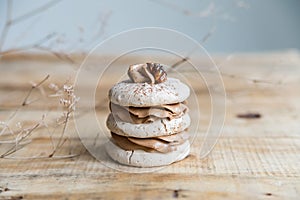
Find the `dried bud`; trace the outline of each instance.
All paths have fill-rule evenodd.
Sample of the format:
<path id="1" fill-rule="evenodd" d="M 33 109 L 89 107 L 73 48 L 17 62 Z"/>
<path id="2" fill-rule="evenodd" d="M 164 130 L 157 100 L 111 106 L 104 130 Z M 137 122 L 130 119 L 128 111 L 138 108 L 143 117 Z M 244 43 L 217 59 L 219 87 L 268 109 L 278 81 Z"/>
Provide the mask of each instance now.
<path id="1" fill-rule="evenodd" d="M 129 66 L 128 75 L 133 82 L 138 83 L 147 82 L 153 84 L 161 83 L 167 80 L 167 75 L 165 71 L 163 69 L 162 65 L 155 63 L 148 63 L 144 64 L 138 64 Z"/>

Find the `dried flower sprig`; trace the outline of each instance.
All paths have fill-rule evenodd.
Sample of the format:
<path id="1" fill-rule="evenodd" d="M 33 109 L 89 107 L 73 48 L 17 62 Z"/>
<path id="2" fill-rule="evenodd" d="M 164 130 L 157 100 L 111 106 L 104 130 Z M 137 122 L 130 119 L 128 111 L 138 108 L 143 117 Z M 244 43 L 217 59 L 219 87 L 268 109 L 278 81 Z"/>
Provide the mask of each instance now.
<path id="1" fill-rule="evenodd" d="M 34 101 L 28 101 L 28 100 L 31 95 L 33 91 L 37 89 L 49 79 L 50 75 L 47 75 L 47 76 L 40 81 L 41 82 L 36 83 L 32 83 L 32 85 L 30 89 L 26 95 L 20 106 L 19 105 L 16 109 L 9 117 L 5 122 L 1 122 L 0 126 L 1 125 L 4 126 L 0 133 L 0 136 L 3 135 L 4 132 L 9 129 L 9 125 L 11 121 L 16 115 L 21 108 L 26 106 L 30 104 L 30 103 Z M 10 132 L 12 133 L 11 130 Z"/>
<path id="2" fill-rule="evenodd" d="M 17 136 L 15 140 L 15 145 L 14 145 L 10 148 L 4 153 L 0 155 L 0 158 L 3 158 L 9 155 L 14 153 L 26 145 L 23 144 L 22 146 L 21 142 L 28 137 L 39 127 L 40 127 L 41 123 L 38 123 L 29 128 L 23 129 L 22 130 Z M 24 143 L 27 144 L 29 143 Z"/>
<path id="3" fill-rule="evenodd" d="M 49 156 L 49 157 L 53 157 L 56 152 L 61 148 L 66 141 L 66 139 L 64 139 L 64 137 L 68 123 L 72 114 L 75 110 L 76 109 L 76 105 L 80 99 L 80 98 L 75 95 L 74 93 L 74 89 L 73 85 L 63 85 L 63 92 L 61 97 L 59 100 L 61 105 L 62 104 L 64 108 L 63 116 L 58 119 L 57 120 L 58 123 L 63 125 L 62 133 L 61 134 L 57 144 L 56 145 L 53 151 Z M 59 88 L 52 84 L 52 86 L 54 89 L 58 89 Z M 58 90 L 55 92 L 57 93 L 60 91 Z"/>
<path id="4" fill-rule="evenodd" d="M 15 125 L 20 129 L 16 131 L 13 131 L 9 124 L 10 124 L 11 121 L 17 114 L 21 109 L 22 108 L 28 105 L 32 102 L 34 102 L 28 100 L 33 92 L 33 91 L 37 89 L 41 86 L 49 79 L 50 75 L 47 75 L 47 76 L 37 83 L 32 82 L 31 85 L 32 85 L 30 89 L 26 95 L 20 106 L 17 107 L 15 111 L 11 114 L 7 120 L 7 121 L 1 123 L 0 125 L 3 127 L 0 133 L 0 136 L 4 134 L 7 129 L 9 133 L 9 134 L 13 136 L 14 137 L 14 141 L 10 141 L 10 143 L 14 142 L 14 145 L 12 146 L 6 151 L 0 155 L 0 158 L 3 158 L 13 153 L 14 153 L 29 143 L 20 143 L 22 142 L 26 139 L 38 128 L 42 125 L 41 121 L 32 126 L 28 128 L 23 128 L 22 123 L 18 121 Z M 43 114 L 42 119 L 43 122 L 45 116 Z"/>
<path id="5" fill-rule="evenodd" d="M 50 132 L 51 127 L 45 122 L 46 114 L 43 114 L 42 119 L 33 125 L 29 127 L 23 127 L 23 123 L 20 121 L 14 125 L 19 129 L 14 131 L 11 127 L 11 120 L 16 117 L 21 108 L 30 105 L 31 100 L 29 100 L 34 90 L 38 89 L 48 80 L 50 76 L 48 74 L 46 77 L 37 83 L 32 82 L 31 85 L 32 85 L 21 104 L 12 114 L 7 121 L 0 121 L 0 127 L 2 127 L 0 137 L 6 130 L 15 139 L 11 140 L 0 141 L 0 144 L 12 144 L 5 152 L 0 155 L 0 158 L 18 158 L 9 156 L 31 143 L 30 136 L 39 128 L 45 127 L 50 134 L 50 138 L 53 146 L 53 151 L 46 157 L 51 158 L 67 158 L 77 156 L 73 154 L 66 155 L 62 155 L 54 156 L 57 152 L 64 144 L 68 140 L 64 136 L 67 129 L 68 123 L 72 114 L 76 110 L 76 105 L 80 98 L 75 95 L 73 85 L 67 84 L 68 80 L 62 87 L 60 87 L 53 83 L 49 84 L 50 89 L 55 92 L 55 94 L 47 95 L 49 97 L 56 97 L 62 106 L 63 110 L 62 116 L 54 123 L 54 129 Z M 62 131 L 57 144 L 53 143 L 52 135 L 59 126 L 63 126 Z M 45 158 L 45 156 L 34 156 L 29 158 Z"/>

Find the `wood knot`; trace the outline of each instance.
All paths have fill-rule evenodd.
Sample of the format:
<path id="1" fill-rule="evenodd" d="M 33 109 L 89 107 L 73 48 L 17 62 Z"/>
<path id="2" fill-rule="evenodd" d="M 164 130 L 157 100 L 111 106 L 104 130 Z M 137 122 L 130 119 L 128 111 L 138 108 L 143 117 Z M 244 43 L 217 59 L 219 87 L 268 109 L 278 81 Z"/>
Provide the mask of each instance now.
<path id="1" fill-rule="evenodd" d="M 266 196 L 272 196 L 272 193 L 265 193 Z"/>
<path id="2" fill-rule="evenodd" d="M 252 113 L 247 113 L 237 114 L 238 119 L 239 118 L 250 119 L 257 119 L 262 117 L 263 116 L 259 113 L 254 113 L 250 112 Z"/>

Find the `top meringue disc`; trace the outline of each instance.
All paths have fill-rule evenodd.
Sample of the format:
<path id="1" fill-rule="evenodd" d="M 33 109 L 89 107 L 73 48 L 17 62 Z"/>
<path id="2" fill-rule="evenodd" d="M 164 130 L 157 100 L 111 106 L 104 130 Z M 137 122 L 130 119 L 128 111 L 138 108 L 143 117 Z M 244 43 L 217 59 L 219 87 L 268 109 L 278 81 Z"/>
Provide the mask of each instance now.
<path id="1" fill-rule="evenodd" d="M 159 105 L 166 104 L 172 104 L 182 102 L 188 98 L 190 94 L 190 90 L 188 86 L 183 83 L 179 80 L 174 78 L 168 78 L 166 81 L 158 84 L 140 83 L 135 83 L 129 80 L 120 82 L 116 84 L 110 89 L 109 93 L 109 97 L 110 101 L 116 104 L 123 106 L 146 107 Z"/>

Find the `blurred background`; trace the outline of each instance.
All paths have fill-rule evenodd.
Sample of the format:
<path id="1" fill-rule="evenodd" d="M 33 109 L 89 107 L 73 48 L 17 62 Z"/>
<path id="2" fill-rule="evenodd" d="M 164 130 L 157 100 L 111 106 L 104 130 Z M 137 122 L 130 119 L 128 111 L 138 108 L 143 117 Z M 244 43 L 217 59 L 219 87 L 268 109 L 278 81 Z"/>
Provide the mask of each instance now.
<path id="1" fill-rule="evenodd" d="M 204 45 L 209 53 L 262 52 L 295 49 L 300 49 L 300 28 L 299 24 L 300 16 L 299 12 L 300 0 L 266 0 L 262 1 L 258 0 L 247 1 L 239 0 L 220 1 L 204 0 L 200 1 L 196 0 L 181 1 L 177 0 L 132 0 L 128 1 L 114 0 L 108 1 L 89 0 L 85 1 L 75 0 L 52 0 L 48 1 L 30 0 L 24 1 L 0 0 L 0 30 L 2 34 L 0 42 L 1 52 L 19 49 L 23 51 L 33 50 L 42 50 L 46 48 L 57 51 L 73 53 L 80 52 L 87 52 L 97 44 L 107 38 L 122 31 L 140 27 L 161 27 L 173 29 L 186 34 Z M 10 27 L 5 29 L 5 25 Z"/>

